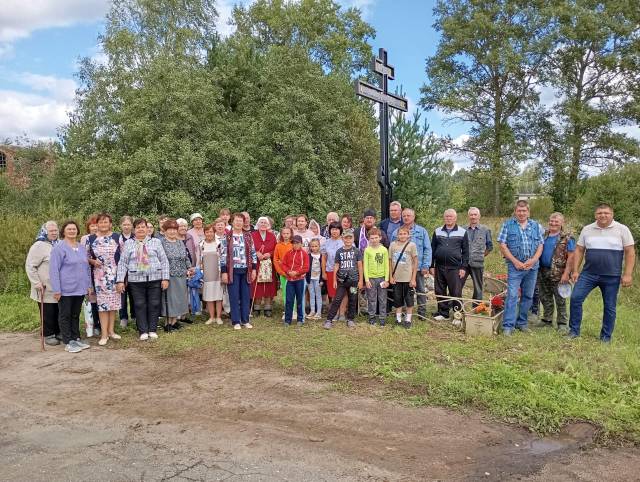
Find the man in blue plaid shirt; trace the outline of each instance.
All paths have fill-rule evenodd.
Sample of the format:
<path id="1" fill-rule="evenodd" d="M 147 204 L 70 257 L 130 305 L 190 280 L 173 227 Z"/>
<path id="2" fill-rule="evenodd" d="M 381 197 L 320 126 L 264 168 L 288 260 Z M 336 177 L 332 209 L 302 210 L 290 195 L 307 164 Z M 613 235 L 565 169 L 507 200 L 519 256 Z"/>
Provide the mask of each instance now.
<path id="1" fill-rule="evenodd" d="M 525 200 L 519 200 L 516 204 L 513 217 L 504 222 L 497 238 L 501 252 L 506 261 L 508 276 L 507 281 L 508 285 L 503 322 L 503 334 L 510 337 L 515 329 L 525 332 L 529 330 L 527 325 L 528 321 L 527 316 L 532 303 L 533 295 L 536 283 L 540 257 L 542 253 L 544 240 L 544 231 L 541 225 L 535 221 L 529 219 L 529 203 Z"/>

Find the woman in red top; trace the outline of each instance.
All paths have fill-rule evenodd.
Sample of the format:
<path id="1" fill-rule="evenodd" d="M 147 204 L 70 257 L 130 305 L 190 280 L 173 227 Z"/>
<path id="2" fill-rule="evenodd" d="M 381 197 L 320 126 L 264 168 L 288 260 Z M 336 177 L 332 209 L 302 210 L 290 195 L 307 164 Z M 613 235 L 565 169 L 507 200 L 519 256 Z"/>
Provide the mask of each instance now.
<path id="1" fill-rule="evenodd" d="M 252 283 L 251 290 L 254 300 L 254 317 L 260 316 L 261 309 L 264 309 L 264 316 L 268 317 L 272 317 L 272 303 L 277 291 L 277 282 L 276 271 L 273 265 L 273 256 L 276 246 L 277 241 L 275 236 L 271 231 L 271 225 L 267 217 L 260 217 L 256 223 L 257 230 L 251 233 L 257 255 L 258 261 L 257 275 L 256 280 Z M 261 273 L 270 272 L 270 278 L 266 281 L 260 279 Z M 262 265 L 270 264 L 270 269 Z"/>

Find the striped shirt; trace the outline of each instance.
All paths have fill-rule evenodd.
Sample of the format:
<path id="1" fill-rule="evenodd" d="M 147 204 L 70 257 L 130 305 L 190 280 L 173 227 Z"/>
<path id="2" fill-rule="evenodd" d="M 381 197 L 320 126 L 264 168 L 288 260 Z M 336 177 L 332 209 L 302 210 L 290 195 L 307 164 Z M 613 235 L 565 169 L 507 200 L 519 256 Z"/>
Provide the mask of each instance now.
<path id="1" fill-rule="evenodd" d="M 583 271 L 594 274 L 614 276 L 620 276 L 622 273 L 622 266 L 624 254 L 624 248 L 628 246 L 634 245 L 634 240 L 628 227 L 613 220 L 610 225 L 604 228 L 599 227 L 596 222 L 588 225 L 583 228 L 580 234 L 577 244 L 585 249 L 585 263 Z"/>

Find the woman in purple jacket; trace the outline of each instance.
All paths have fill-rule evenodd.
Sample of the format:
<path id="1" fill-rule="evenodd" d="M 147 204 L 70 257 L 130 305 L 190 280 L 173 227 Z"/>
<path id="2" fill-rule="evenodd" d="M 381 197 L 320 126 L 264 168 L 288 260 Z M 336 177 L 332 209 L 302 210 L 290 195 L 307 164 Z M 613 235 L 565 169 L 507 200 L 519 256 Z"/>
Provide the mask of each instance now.
<path id="1" fill-rule="evenodd" d="M 66 351 L 74 354 L 91 346 L 82 342 L 80 338 L 79 320 L 84 296 L 89 293 L 91 284 L 90 271 L 86 249 L 78 243 L 79 227 L 75 221 L 65 221 L 60 231 L 62 239 L 52 250 L 50 260 L 50 281 L 54 298 L 58 301 L 59 313 L 59 325 Z"/>

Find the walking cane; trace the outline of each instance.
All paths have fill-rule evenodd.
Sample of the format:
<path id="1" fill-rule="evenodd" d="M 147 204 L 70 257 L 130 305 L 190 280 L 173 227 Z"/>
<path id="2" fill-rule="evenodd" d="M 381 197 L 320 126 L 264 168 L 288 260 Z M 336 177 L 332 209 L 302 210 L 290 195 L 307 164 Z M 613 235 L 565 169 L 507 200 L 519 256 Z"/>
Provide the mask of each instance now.
<path id="1" fill-rule="evenodd" d="M 44 334 L 44 291 L 45 287 L 43 285 L 42 289 L 39 289 L 40 301 L 40 333 L 41 351 L 45 351 Z"/>
<path id="2" fill-rule="evenodd" d="M 256 279 L 254 284 L 255 284 L 253 292 L 253 295 L 251 299 L 250 313 L 250 317 L 253 313 L 253 309 L 255 301 L 255 295 L 257 291 L 258 282 L 259 262 L 258 264 L 258 269 L 256 273 Z M 264 244 L 261 248 L 260 252 L 263 253 L 264 251 Z"/>
<path id="3" fill-rule="evenodd" d="M 253 309 L 255 301 L 255 295 L 257 291 L 258 282 L 257 277 L 257 273 L 256 276 L 256 280 L 254 284 L 255 284 L 253 292 L 253 295 L 251 300 L 250 315 L 251 316 L 253 312 Z"/>

